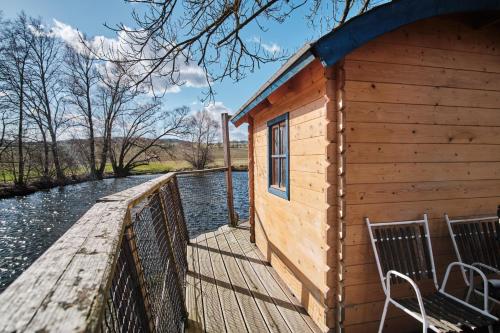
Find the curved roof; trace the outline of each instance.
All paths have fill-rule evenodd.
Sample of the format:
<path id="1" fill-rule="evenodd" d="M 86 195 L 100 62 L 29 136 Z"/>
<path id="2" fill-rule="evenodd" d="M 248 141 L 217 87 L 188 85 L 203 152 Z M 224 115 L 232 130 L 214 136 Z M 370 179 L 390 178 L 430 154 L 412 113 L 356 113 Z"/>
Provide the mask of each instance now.
<path id="1" fill-rule="evenodd" d="M 405 25 L 424 19 L 451 14 L 475 12 L 500 11 L 500 0 L 397 0 L 378 6 L 363 14 L 355 17 L 312 43 L 305 46 L 295 55 L 243 105 L 231 119 L 232 123 L 237 123 L 258 104 L 263 101 L 275 90 L 290 79 L 302 69 L 313 61 L 317 57 L 325 67 L 331 66 L 355 49 L 375 38 Z"/>

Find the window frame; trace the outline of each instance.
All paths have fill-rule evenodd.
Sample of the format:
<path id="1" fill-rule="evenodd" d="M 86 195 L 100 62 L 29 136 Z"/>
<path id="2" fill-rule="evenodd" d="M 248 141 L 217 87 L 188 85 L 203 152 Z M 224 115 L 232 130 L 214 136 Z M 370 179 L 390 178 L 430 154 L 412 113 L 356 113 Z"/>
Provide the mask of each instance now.
<path id="1" fill-rule="evenodd" d="M 285 113 L 267 122 L 268 130 L 268 150 L 267 148 L 268 156 L 268 192 L 273 194 L 284 199 L 289 200 L 290 198 L 290 184 L 289 161 L 289 114 Z M 285 191 L 271 185 L 274 171 L 272 167 L 272 158 L 276 158 L 279 160 L 284 158 L 285 170 L 285 181 L 284 179 L 285 187 Z M 272 154 L 273 145 L 272 138 L 272 129 L 274 125 L 284 122 L 284 137 L 283 141 L 279 147 L 284 144 L 283 148 L 284 154 L 277 154 L 283 157 L 277 157 Z M 281 172 L 281 168 L 278 168 L 279 172 L 278 177 L 281 178 Z M 280 178 L 279 184 L 281 182 Z"/>

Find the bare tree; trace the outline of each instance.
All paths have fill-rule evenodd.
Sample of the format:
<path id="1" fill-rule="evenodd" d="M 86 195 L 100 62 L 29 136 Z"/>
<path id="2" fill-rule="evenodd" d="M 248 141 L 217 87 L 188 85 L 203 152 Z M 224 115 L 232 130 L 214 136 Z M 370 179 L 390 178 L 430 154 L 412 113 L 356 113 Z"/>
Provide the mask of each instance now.
<path id="1" fill-rule="evenodd" d="M 115 176 L 121 177 L 129 175 L 133 169 L 141 165 L 146 165 L 153 160 L 159 160 L 158 150 L 166 150 L 172 147 L 161 140 L 167 137 L 177 137 L 186 133 L 185 121 L 190 108 L 185 107 L 177 108 L 170 111 L 162 110 L 159 103 L 155 102 L 136 106 L 136 108 L 128 112 L 122 113 L 119 117 L 115 131 L 116 135 L 113 141 L 110 158 Z"/>
<path id="2" fill-rule="evenodd" d="M 248 1 L 234 0 L 224 1 L 202 0 L 198 1 L 184 0 L 159 0 L 155 1 L 135 0 L 125 0 L 137 5 L 131 14 L 137 28 L 131 29 L 122 24 L 113 29 L 121 33 L 125 42 L 118 52 L 120 61 L 134 64 L 142 70 L 138 83 L 148 82 L 153 84 L 155 74 L 169 77 L 171 84 L 183 84 L 183 79 L 180 73 L 180 67 L 184 64 L 201 66 L 205 73 L 209 96 L 213 95 L 211 83 L 228 77 L 237 81 L 264 63 L 282 59 L 285 53 L 272 51 L 246 36 L 244 30 L 250 27 L 258 27 L 264 31 L 272 24 L 285 22 L 301 7 L 306 7 L 306 19 L 312 24 L 317 21 L 325 22 L 332 27 L 344 23 L 352 13 L 353 8 L 359 8 L 359 12 L 364 12 L 370 8 L 372 0 L 283 0 Z"/>
<path id="3" fill-rule="evenodd" d="M 17 175 L 15 182 L 21 186 L 25 185 L 24 154 L 24 141 L 26 97 L 28 74 L 28 63 L 30 55 L 30 49 L 29 45 L 32 38 L 28 25 L 28 20 L 25 14 L 23 12 L 14 20 L 2 22 L 3 28 L 0 34 L 1 41 L 0 58 L 0 89 L 5 107 L 15 110 L 17 114 L 16 118 L 17 126 L 16 142 L 17 148 Z"/>
<path id="4" fill-rule="evenodd" d="M 104 173 L 109 151 L 111 147 L 111 143 L 113 131 L 117 119 L 122 113 L 131 112 L 135 107 L 132 101 L 144 92 L 135 88 L 129 72 L 129 67 L 119 63 L 113 62 L 108 62 L 101 65 L 99 71 L 99 79 L 98 104 L 102 111 L 99 116 L 100 127 L 102 132 L 102 144 L 99 168 L 97 170 L 97 178 L 102 179 Z"/>
<path id="5" fill-rule="evenodd" d="M 204 169 L 208 164 L 208 163 L 213 161 L 212 152 L 214 146 L 215 146 L 219 131 L 220 126 L 218 121 L 214 119 L 212 115 L 207 110 L 197 111 L 194 115 L 190 116 L 187 122 L 187 134 L 185 138 L 188 142 L 183 152 L 185 160 L 197 169 Z"/>
<path id="6" fill-rule="evenodd" d="M 3 161 L 2 157 L 6 151 L 10 148 L 14 141 L 12 137 L 10 131 L 10 127 L 15 123 L 11 118 L 10 112 L 8 110 L 3 104 L 0 104 L 0 161 Z M 0 162 L 0 169 L 2 166 Z"/>
<path id="7" fill-rule="evenodd" d="M 95 133 L 95 103 L 94 99 L 95 87 L 99 79 L 98 73 L 96 67 L 96 61 L 89 50 L 83 49 L 78 51 L 67 45 L 65 58 L 67 67 L 67 84 L 69 92 L 69 101 L 76 109 L 78 125 L 82 126 L 86 129 L 88 141 L 87 145 L 88 149 L 87 157 L 91 178 L 97 178 L 96 152 Z"/>
<path id="8" fill-rule="evenodd" d="M 59 158 L 58 137 L 62 129 L 70 121 L 65 113 L 66 109 L 64 101 L 64 84 L 62 74 L 62 43 L 48 31 L 46 29 L 39 20 L 32 19 L 29 26 L 33 37 L 30 40 L 30 48 L 32 55 L 30 65 L 29 95 L 30 107 L 35 110 L 40 115 L 39 119 L 46 130 L 50 141 L 50 146 L 57 180 L 62 181 L 65 177 Z"/>
<path id="9" fill-rule="evenodd" d="M 50 159 L 49 154 L 50 150 L 47 135 L 47 129 L 45 116 L 41 108 L 39 101 L 36 98 L 32 97 L 27 100 L 30 100 L 29 107 L 26 114 L 31 126 L 32 126 L 31 130 L 28 128 L 27 132 L 31 139 L 31 141 L 38 142 L 41 140 L 43 150 L 43 154 L 36 154 L 39 166 L 41 166 L 39 174 L 41 175 L 44 181 L 50 181 Z M 35 156 L 32 153 L 31 156 Z"/>

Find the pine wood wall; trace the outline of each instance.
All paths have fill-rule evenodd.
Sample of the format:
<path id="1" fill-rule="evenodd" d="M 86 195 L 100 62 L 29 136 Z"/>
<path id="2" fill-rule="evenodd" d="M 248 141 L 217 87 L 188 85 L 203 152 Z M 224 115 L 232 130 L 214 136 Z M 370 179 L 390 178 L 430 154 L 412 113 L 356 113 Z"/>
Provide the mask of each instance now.
<path id="1" fill-rule="evenodd" d="M 455 17 L 425 20 L 384 35 L 354 51 L 345 58 L 345 109 L 346 121 L 345 138 L 347 142 L 346 165 L 346 228 L 344 262 L 344 314 L 342 324 L 346 332 L 376 332 L 384 298 L 363 218 L 368 215 L 373 221 L 416 219 L 427 213 L 430 218 L 430 227 L 440 283 L 445 265 L 455 259 L 443 215 L 445 211 L 452 216 L 464 216 L 496 213 L 496 207 L 500 202 L 500 30 L 493 26 L 475 30 Z M 394 309 L 390 309 L 387 332 L 402 332 L 420 327 L 416 322 Z"/>
<path id="2" fill-rule="evenodd" d="M 328 296 L 327 275 L 331 273 L 327 263 L 326 219 L 328 190 L 335 191 L 328 185 L 326 172 L 328 164 L 326 153 L 327 145 L 326 137 L 327 129 L 326 108 L 328 101 L 325 97 L 325 87 L 324 70 L 317 60 L 268 98 L 271 105 L 257 113 L 253 118 L 254 134 L 255 210 L 256 244 L 301 302 L 311 316 L 320 327 L 326 330 L 327 312 L 326 300 Z M 286 200 L 268 192 L 268 134 L 267 121 L 289 111 L 290 201 Z"/>

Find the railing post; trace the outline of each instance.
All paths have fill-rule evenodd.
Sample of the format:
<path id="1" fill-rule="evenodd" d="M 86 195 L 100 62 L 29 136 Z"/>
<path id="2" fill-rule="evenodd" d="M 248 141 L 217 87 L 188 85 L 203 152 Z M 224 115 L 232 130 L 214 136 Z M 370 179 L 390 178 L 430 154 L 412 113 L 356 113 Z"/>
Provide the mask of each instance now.
<path id="1" fill-rule="evenodd" d="M 183 281 L 184 277 L 184 273 L 181 273 L 179 268 L 180 264 L 176 260 L 174 252 L 174 246 L 172 242 L 173 237 L 172 236 L 169 228 L 168 223 L 176 223 L 173 221 L 169 221 L 167 210 L 162 197 L 162 192 L 160 188 L 157 193 L 158 197 L 158 201 L 160 205 L 160 209 L 162 213 L 162 218 L 164 222 L 164 226 L 166 234 L 167 256 L 168 254 L 169 259 L 173 266 L 176 273 L 177 279 L 174 279 L 178 292 L 181 297 L 181 310 L 185 320 L 187 320 L 187 310 L 185 302 L 184 287 Z M 168 183 L 163 186 L 169 186 Z M 177 229 L 179 233 L 182 230 Z M 173 194 L 171 195 L 173 200 Z M 183 250 L 183 254 L 185 253 Z"/>
<path id="2" fill-rule="evenodd" d="M 173 188 L 174 186 L 175 193 L 172 193 L 172 197 L 173 195 L 178 210 L 177 212 L 179 216 L 177 217 L 182 221 L 178 221 L 180 222 L 180 227 L 182 230 L 187 243 L 188 244 L 190 243 L 190 239 L 189 232 L 187 228 L 184 212 L 183 208 L 182 201 L 178 183 L 176 175 L 172 180 Z"/>
<path id="3" fill-rule="evenodd" d="M 236 226 L 236 217 L 234 211 L 233 195 L 232 176 L 232 171 L 230 151 L 229 128 L 228 124 L 229 116 L 226 112 L 221 114 L 222 131 L 222 135 L 224 150 L 224 159 L 226 170 L 227 199 L 228 214 L 229 222 L 229 226 Z"/>
<path id="4" fill-rule="evenodd" d="M 252 117 L 248 117 L 248 178 L 249 200 L 249 212 L 250 234 L 250 241 L 255 244 L 255 214 L 254 191 L 254 151 L 253 134 L 254 122 Z"/>
<path id="5" fill-rule="evenodd" d="M 143 270 L 142 266 L 137 250 L 137 246 L 134 229 L 129 208 L 126 214 L 125 221 L 125 237 L 124 242 L 126 240 L 128 249 L 132 258 L 133 264 L 134 274 L 138 280 L 137 283 L 139 286 L 139 291 L 141 294 L 144 306 L 145 313 L 147 318 L 149 332 L 154 332 L 155 330 L 153 319 L 152 317 L 151 304 Z"/>

